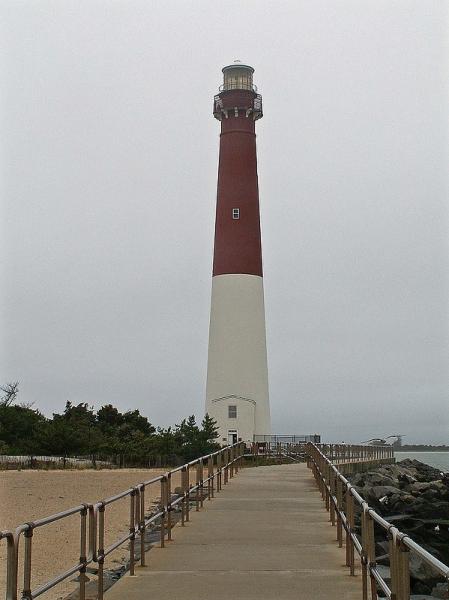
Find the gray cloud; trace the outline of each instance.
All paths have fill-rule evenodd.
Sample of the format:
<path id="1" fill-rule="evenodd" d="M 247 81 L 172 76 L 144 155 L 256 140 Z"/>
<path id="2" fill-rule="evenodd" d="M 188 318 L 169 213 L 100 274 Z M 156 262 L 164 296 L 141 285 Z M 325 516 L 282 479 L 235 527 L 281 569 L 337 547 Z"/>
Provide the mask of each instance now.
<path id="1" fill-rule="evenodd" d="M 360 441 L 370 436 L 404 432 L 409 440 L 447 442 L 448 339 L 448 214 L 447 3 L 436 1 L 231 2 L 220 12 L 208 2 L 42 2 L 2 2 L 2 235 L 2 380 L 20 379 L 22 401 L 33 402 L 48 414 L 60 409 L 65 399 L 140 408 L 156 424 L 170 424 L 191 413 L 202 414 L 204 403 L 219 124 L 211 116 L 213 95 L 221 81 L 220 67 L 238 57 L 256 67 L 255 79 L 264 97 L 264 119 L 258 123 L 258 139 L 271 400 L 274 430 L 281 433 L 320 431 L 327 439 Z"/>

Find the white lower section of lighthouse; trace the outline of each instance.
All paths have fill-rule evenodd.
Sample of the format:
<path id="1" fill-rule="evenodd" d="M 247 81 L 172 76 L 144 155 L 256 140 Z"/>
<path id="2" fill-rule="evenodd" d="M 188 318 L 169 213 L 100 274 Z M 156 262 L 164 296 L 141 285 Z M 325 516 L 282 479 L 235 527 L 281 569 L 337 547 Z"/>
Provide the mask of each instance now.
<path id="1" fill-rule="evenodd" d="M 225 274 L 212 277 L 212 291 L 206 399 L 206 412 L 216 420 L 219 428 L 219 443 L 224 444 L 240 440 L 252 443 L 254 435 L 267 435 L 271 433 L 269 401 L 263 278 L 255 275 L 239 274 Z"/>

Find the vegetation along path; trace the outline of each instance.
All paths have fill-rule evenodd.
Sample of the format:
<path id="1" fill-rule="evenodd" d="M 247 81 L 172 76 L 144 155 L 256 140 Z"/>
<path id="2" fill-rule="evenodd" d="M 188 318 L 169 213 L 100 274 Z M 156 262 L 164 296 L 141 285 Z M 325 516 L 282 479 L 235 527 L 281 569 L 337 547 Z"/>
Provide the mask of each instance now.
<path id="1" fill-rule="evenodd" d="M 274 600 L 337 598 L 344 600 L 361 600 L 360 577 L 351 577 L 345 567 L 345 551 L 336 547 L 336 529 L 332 527 L 311 473 L 303 463 L 243 469 L 211 502 L 205 501 L 201 513 L 191 511 L 191 520 L 183 527 L 178 525 L 173 531 L 173 540 L 166 543 L 165 548 L 155 548 L 150 551 L 147 561 L 149 566 L 136 569 L 136 575 L 124 577 L 106 593 L 106 600 L 137 600 L 153 597 L 161 600 L 177 598 L 201 600 L 227 600 L 232 597 L 236 600 Z"/>

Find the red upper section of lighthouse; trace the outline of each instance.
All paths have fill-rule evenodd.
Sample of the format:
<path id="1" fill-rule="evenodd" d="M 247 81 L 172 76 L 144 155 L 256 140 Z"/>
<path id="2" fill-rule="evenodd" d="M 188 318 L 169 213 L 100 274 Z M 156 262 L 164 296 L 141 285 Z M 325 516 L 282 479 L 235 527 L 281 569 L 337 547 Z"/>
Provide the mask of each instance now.
<path id="1" fill-rule="evenodd" d="M 218 175 L 217 200 L 213 275 L 232 274 L 248 274 L 262 276 L 262 260 L 260 226 L 256 149 L 255 120 L 262 116 L 262 108 L 261 97 L 253 90 L 252 81 L 250 89 L 230 89 L 226 89 L 215 97 L 214 116 L 221 121 L 220 151 Z"/>

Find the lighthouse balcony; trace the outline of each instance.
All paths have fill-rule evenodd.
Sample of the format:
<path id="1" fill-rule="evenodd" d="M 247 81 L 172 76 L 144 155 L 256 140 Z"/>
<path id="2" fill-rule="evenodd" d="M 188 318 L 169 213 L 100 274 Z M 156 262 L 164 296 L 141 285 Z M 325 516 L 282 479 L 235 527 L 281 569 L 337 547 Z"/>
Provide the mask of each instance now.
<path id="1" fill-rule="evenodd" d="M 213 114 L 216 119 L 220 120 L 229 118 L 231 116 L 241 116 L 250 117 L 255 120 L 259 119 L 263 116 L 262 101 L 262 95 L 240 89 L 233 91 L 225 91 L 219 94 L 214 97 L 214 103 Z"/>

